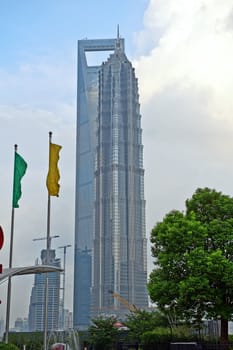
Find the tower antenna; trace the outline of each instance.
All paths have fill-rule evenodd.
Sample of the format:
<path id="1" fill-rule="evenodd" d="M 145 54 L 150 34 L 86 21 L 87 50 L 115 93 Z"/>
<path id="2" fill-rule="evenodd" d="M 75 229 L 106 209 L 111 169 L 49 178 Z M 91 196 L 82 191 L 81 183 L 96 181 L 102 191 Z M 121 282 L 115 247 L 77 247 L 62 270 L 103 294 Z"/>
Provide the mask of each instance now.
<path id="1" fill-rule="evenodd" d="M 117 26 L 117 34 L 116 45 L 116 49 L 119 50 L 120 48 L 120 43 L 119 28 L 119 23 Z"/>

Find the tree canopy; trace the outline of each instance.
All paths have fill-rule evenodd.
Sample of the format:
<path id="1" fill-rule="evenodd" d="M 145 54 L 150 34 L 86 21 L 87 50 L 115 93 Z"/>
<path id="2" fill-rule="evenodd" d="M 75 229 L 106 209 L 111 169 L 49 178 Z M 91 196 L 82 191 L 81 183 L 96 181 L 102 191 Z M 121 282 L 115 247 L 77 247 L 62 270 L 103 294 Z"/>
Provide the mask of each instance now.
<path id="1" fill-rule="evenodd" d="M 200 324 L 203 319 L 221 319 L 221 338 L 223 342 L 227 342 L 228 334 L 228 320 L 232 320 L 233 310 L 233 285 L 232 281 L 233 271 L 233 198 L 211 189 L 205 188 L 196 190 L 191 199 L 186 200 L 186 208 L 184 212 L 173 210 L 164 217 L 163 221 L 156 224 L 151 233 L 152 254 L 155 259 L 155 269 L 151 272 L 148 288 L 151 299 L 155 302 L 161 310 L 168 311 L 180 319 L 184 319 Z"/>
<path id="2" fill-rule="evenodd" d="M 157 310 L 149 312 L 145 310 L 137 310 L 128 314 L 123 324 L 129 328 L 129 337 L 134 340 L 140 343 L 142 339 L 143 334 L 148 331 L 152 331 L 157 327 L 165 327 L 169 326 L 169 324 L 166 316 Z"/>
<path id="3" fill-rule="evenodd" d="M 92 324 L 89 326 L 88 331 L 90 335 L 90 342 L 94 345 L 96 350 L 100 349 L 103 350 L 107 349 L 112 348 L 113 344 L 115 344 L 117 340 L 118 332 L 117 328 L 113 326 L 117 321 L 118 320 L 114 317 L 97 317 L 99 318 L 92 319 Z"/>

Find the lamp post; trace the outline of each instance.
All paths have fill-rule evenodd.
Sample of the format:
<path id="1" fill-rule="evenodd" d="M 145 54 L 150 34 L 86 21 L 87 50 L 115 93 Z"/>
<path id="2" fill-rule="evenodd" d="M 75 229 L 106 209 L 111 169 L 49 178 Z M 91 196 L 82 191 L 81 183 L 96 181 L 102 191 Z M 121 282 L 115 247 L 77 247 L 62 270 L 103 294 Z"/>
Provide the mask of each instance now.
<path id="1" fill-rule="evenodd" d="M 71 245 L 67 245 L 58 247 L 59 249 L 63 249 L 63 277 L 62 298 L 61 313 L 62 311 L 62 326 L 64 330 L 65 322 L 64 312 L 65 300 L 65 275 L 66 259 L 66 251 L 68 247 L 71 247 Z"/>

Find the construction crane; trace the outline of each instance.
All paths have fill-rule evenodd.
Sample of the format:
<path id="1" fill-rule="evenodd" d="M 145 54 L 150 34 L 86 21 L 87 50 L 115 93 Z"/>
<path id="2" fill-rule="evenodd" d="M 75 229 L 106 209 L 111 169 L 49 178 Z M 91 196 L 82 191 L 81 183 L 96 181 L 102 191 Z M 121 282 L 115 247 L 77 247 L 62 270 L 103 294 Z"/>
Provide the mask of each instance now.
<path id="1" fill-rule="evenodd" d="M 133 312 L 138 311 L 138 309 L 134 304 L 130 304 L 127 300 L 118 294 L 111 290 L 109 290 L 109 293 L 123 305 L 128 309 L 128 310 Z"/>
<path id="2" fill-rule="evenodd" d="M 48 240 L 48 246 L 50 250 L 51 247 L 51 240 L 54 238 L 58 238 L 59 236 L 60 235 L 55 235 L 53 236 L 47 237 L 37 238 L 33 239 L 33 241 L 46 240 Z"/>

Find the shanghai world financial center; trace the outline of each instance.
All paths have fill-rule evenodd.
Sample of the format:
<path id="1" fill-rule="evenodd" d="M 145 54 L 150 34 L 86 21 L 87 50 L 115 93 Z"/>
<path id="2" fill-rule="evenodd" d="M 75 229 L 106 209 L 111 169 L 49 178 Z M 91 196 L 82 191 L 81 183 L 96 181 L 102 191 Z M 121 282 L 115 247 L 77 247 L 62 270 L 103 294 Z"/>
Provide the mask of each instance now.
<path id="1" fill-rule="evenodd" d="M 134 69 L 124 53 L 124 40 L 118 36 L 114 39 L 82 40 L 78 41 L 78 76 L 77 109 L 76 197 L 75 216 L 75 256 L 74 279 L 74 327 L 79 329 L 86 328 L 90 323 L 91 319 L 100 315 L 115 315 L 121 320 L 128 311 L 127 304 L 134 305 L 139 308 L 146 308 L 148 303 L 147 290 L 147 272 L 146 249 L 143 152 L 140 108 L 139 101 L 138 84 Z M 100 65 L 88 65 L 87 58 L 88 52 L 101 52 L 106 50 L 110 56 Z M 121 303 L 122 299 L 128 303 Z"/>

